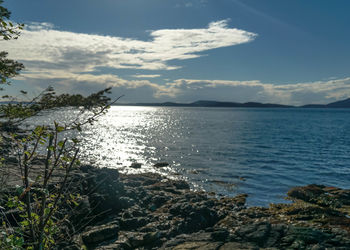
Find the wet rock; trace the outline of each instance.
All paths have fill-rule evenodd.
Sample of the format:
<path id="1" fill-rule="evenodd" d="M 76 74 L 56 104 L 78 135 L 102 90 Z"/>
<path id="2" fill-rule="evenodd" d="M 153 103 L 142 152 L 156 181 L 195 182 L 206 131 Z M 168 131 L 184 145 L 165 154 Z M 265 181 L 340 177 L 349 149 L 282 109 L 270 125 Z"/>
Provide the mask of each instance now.
<path id="1" fill-rule="evenodd" d="M 248 196 L 247 194 L 240 194 L 236 196 L 235 196 L 233 200 L 234 200 L 235 204 L 238 206 L 244 206 L 246 204 L 246 200 Z"/>
<path id="2" fill-rule="evenodd" d="M 297 199 L 327 207 L 333 207 L 338 208 L 343 206 L 341 205 L 350 205 L 350 190 L 345 190 L 333 187 L 327 187 L 322 185 L 318 185 L 312 184 L 314 185 L 310 185 L 302 187 L 297 187 L 293 188 L 288 192 L 288 196 L 293 199 Z"/>
<path id="3" fill-rule="evenodd" d="M 185 190 L 186 190 L 190 189 L 190 185 L 185 181 L 176 181 L 172 184 L 174 185 L 176 189 Z"/>
<path id="4" fill-rule="evenodd" d="M 130 167 L 136 169 L 140 169 L 142 165 L 141 163 L 137 163 L 135 162 L 131 164 Z"/>
<path id="5" fill-rule="evenodd" d="M 165 167 L 169 166 L 169 163 L 165 162 L 161 162 L 154 164 L 154 167 L 159 168 Z"/>
<path id="6" fill-rule="evenodd" d="M 115 238 L 115 240 L 118 236 L 119 226 L 115 224 L 113 225 L 106 225 L 98 226 L 91 228 L 87 231 L 82 234 L 82 240 L 86 245 L 97 244 L 102 242 L 106 240 L 109 240 Z"/>
<path id="7" fill-rule="evenodd" d="M 321 189 L 325 187 L 324 186 L 312 184 L 304 187 L 296 187 L 289 190 L 287 194 L 288 194 L 289 197 L 306 201 L 309 201 L 315 198 L 324 193 L 325 192 Z"/>

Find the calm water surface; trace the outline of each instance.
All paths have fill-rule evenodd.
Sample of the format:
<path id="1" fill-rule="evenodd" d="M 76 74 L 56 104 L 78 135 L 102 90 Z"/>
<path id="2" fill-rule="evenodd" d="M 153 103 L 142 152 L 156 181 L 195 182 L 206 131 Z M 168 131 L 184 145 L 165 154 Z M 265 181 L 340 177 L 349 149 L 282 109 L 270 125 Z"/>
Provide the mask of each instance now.
<path id="1" fill-rule="evenodd" d="M 194 189 L 202 189 L 215 192 L 219 195 L 233 196 L 239 193 L 248 193 L 248 205 L 266 205 L 270 202 L 284 202 L 285 193 L 290 187 L 315 183 L 350 188 L 350 110 L 336 109 L 272 109 L 206 108 L 150 107 L 128 107 L 114 107 L 93 126 L 87 127 L 82 137 L 82 160 L 103 167 L 117 168 L 126 173 L 141 172 L 158 172 L 169 176 L 188 180 Z M 59 120 L 74 117 L 75 112 L 60 111 L 49 117 L 42 117 L 34 122 L 40 122 L 44 119 Z M 171 164 L 168 168 L 154 169 L 153 164 L 164 161 Z M 142 169 L 136 170 L 129 167 L 134 162 L 142 163 Z"/>

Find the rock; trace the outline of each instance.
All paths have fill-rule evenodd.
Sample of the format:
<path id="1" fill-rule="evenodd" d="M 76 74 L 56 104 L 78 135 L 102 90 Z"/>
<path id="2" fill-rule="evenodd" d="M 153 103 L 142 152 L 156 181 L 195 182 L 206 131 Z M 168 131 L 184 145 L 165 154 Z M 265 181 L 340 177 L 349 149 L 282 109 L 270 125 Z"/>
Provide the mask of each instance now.
<path id="1" fill-rule="evenodd" d="M 325 187 L 324 186 L 312 184 L 304 187 L 296 187 L 289 190 L 288 193 L 287 193 L 289 197 L 306 201 L 309 201 L 314 198 L 324 193 L 325 192 L 321 189 Z"/>
<path id="2" fill-rule="evenodd" d="M 131 164 L 130 167 L 136 169 L 140 169 L 142 165 L 143 164 L 135 162 Z"/>
<path id="3" fill-rule="evenodd" d="M 82 195 L 78 206 L 73 212 L 72 221 L 75 225 L 76 222 L 76 224 L 84 222 L 87 220 L 89 220 L 89 217 L 88 217 L 92 212 L 90 205 L 88 196 L 84 195 Z"/>
<path id="4" fill-rule="evenodd" d="M 282 242 L 283 242 L 291 244 L 296 247 L 299 246 L 303 246 L 307 244 L 314 244 L 321 243 L 327 239 L 330 238 L 330 235 L 324 233 L 316 229 L 304 227 L 290 227 L 286 234 L 286 236 L 282 238 Z"/>
<path id="5" fill-rule="evenodd" d="M 277 246 L 280 240 L 283 236 L 285 232 L 286 228 L 285 225 L 281 224 L 275 224 L 271 225 L 270 231 L 267 239 L 264 240 L 264 246 L 267 247 Z"/>
<path id="6" fill-rule="evenodd" d="M 94 249 L 99 250 L 132 250 L 134 249 L 129 243 L 127 239 L 128 238 L 126 238 L 119 240 L 119 239 L 111 244 L 103 245 L 96 248 Z"/>
<path id="7" fill-rule="evenodd" d="M 149 223 L 149 219 L 144 217 L 137 217 L 139 218 L 121 219 L 120 222 L 120 227 L 124 230 L 134 230 L 138 228 L 142 227 Z"/>
<path id="8" fill-rule="evenodd" d="M 322 185 L 318 185 L 312 184 L 314 185 L 310 185 L 302 187 L 296 187 L 291 189 L 288 193 L 289 197 L 320 205 L 321 206 L 338 208 L 344 205 L 350 205 L 350 190 L 345 190 L 337 188 L 331 187 L 326 187 Z"/>
<path id="9" fill-rule="evenodd" d="M 185 181 L 181 181 L 181 180 L 179 181 L 175 181 L 173 184 L 176 188 L 182 190 L 186 189 L 186 190 L 190 189 L 190 185 Z"/>
<path id="10" fill-rule="evenodd" d="M 253 242 L 260 246 L 263 246 L 265 241 L 266 240 L 271 228 L 271 224 L 267 222 L 262 222 L 258 223 L 255 223 L 241 226 L 235 233 L 244 239 L 248 241 Z"/>
<path id="11" fill-rule="evenodd" d="M 87 173 L 96 169 L 94 166 L 90 165 L 83 165 L 81 166 L 80 167 L 80 171 L 84 172 L 82 173 Z"/>
<path id="12" fill-rule="evenodd" d="M 125 209 L 133 206 L 134 204 L 135 206 L 135 201 L 132 199 L 128 197 L 119 197 L 119 199 L 115 201 L 117 204 L 118 202 L 118 204 L 121 209 Z"/>
<path id="13" fill-rule="evenodd" d="M 246 204 L 246 200 L 248 196 L 247 194 L 240 194 L 238 195 L 233 198 L 237 206 L 244 206 Z"/>
<path id="14" fill-rule="evenodd" d="M 145 245 L 151 245 L 155 243 L 156 241 L 160 241 L 159 240 L 162 236 L 161 232 L 157 231 L 159 232 L 153 232 L 147 233 L 143 236 L 143 240 Z"/>
<path id="15" fill-rule="evenodd" d="M 140 247 L 144 245 L 144 234 L 142 233 L 130 233 L 127 235 L 129 244 L 131 245 L 133 249 Z"/>
<path id="16" fill-rule="evenodd" d="M 215 250 L 219 248 L 223 243 L 219 242 L 186 242 L 172 248 L 174 250 L 184 250 L 188 249 L 205 250 Z"/>
<path id="17" fill-rule="evenodd" d="M 243 243 L 233 242 L 230 242 L 226 243 L 218 249 L 221 250 L 235 250 L 233 249 L 242 250 L 244 249 L 249 250 L 259 250 L 259 247 L 256 246 L 250 243 Z"/>
<path id="18" fill-rule="evenodd" d="M 218 230 L 211 233 L 211 237 L 216 241 L 220 241 L 225 242 L 229 235 L 229 232 L 227 230 L 221 229 L 223 230 Z"/>
<path id="19" fill-rule="evenodd" d="M 61 232 L 70 232 L 83 226 L 81 235 L 75 233 L 71 242 L 80 245 L 85 244 L 88 249 L 238 249 L 305 249 L 350 249 L 350 234 L 349 201 L 350 191 L 337 188 L 314 185 L 294 188 L 288 193 L 295 201 L 290 204 L 278 204 L 268 207 L 244 207 L 247 195 L 243 194 L 235 197 L 224 197 L 220 199 L 210 196 L 204 192 L 191 192 L 188 182 L 171 180 L 156 174 L 119 175 L 118 171 L 113 169 L 98 169 L 86 164 L 71 176 L 69 189 L 81 194 L 81 203 L 72 214 L 67 205 L 58 208 L 57 219 L 61 219 L 70 214 Z M 17 195 L 14 189 L 1 192 L 4 203 L 0 204 L 5 210 L 8 195 Z M 19 211 L 4 211 L 8 217 L 19 217 Z M 59 244 L 59 249 L 69 246 L 70 242 Z M 85 229 L 86 225 L 99 225 Z"/>
<path id="20" fill-rule="evenodd" d="M 109 240 L 115 238 L 115 240 L 118 236 L 119 226 L 115 224 L 111 225 L 107 225 L 97 226 L 90 229 L 82 234 L 82 240 L 86 245 L 97 244 L 102 242 L 106 240 Z"/>
<path id="21" fill-rule="evenodd" d="M 154 164 L 154 167 L 159 168 L 165 167 L 170 165 L 168 164 L 170 163 L 165 162 L 161 162 Z"/>
<path id="22" fill-rule="evenodd" d="M 165 193 L 163 197 L 163 195 L 156 195 L 152 198 L 150 199 L 152 199 L 152 203 L 157 207 L 155 208 L 158 208 L 168 201 L 169 198 L 165 196 Z"/>

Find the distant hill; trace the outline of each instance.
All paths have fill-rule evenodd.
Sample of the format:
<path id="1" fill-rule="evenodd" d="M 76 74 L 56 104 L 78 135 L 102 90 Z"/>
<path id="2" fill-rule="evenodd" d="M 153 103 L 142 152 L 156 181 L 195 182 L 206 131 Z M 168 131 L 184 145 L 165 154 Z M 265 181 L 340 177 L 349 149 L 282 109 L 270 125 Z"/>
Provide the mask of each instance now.
<path id="1" fill-rule="evenodd" d="M 254 108 L 350 108 L 350 98 L 347 99 L 327 104 L 309 104 L 297 107 L 297 106 L 277 104 L 268 103 L 250 102 L 243 103 L 231 102 L 225 102 L 205 100 L 200 100 L 195 102 L 189 103 L 177 103 L 173 102 L 155 103 L 128 103 L 130 104 L 122 103 L 117 103 L 113 105 L 120 106 L 148 106 L 171 107 L 239 107 L 243 108 L 247 107 Z M 0 102 L 0 104 L 8 104 L 9 102 Z M 14 104 L 18 102 L 16 102 L 10 102 Z"/>
<path id="2" fill-rule="evenodd" d="M 173 102 L 155 103 L 144 103 L 122 104 L 116 104 L 119 105 L 142 106 L 159 106 L 163 107 L 166 106 L 171 107 L 169 106 L 176 107 L 239 107 L 246 108 L 244 107 L 259 108 L 350 108 L 350 97 L 348 99 L 327 104 L 309 104 L 301 106 L 297 106 L 277 104 L 268 103 L 250 102 L 243 103 L 231 102 L 225 102 L 205 100 L 201 100 L 191 103 L 177 103 Z"/>
<path id="3" fill-rule="evenodd" d="M 172 102 L 156 103 L 144 103 L 122 104 L 117 104 L 115 105 L 120 105 L 141 106 L 163 106 L 184 107 L 246 107 L 261 108 L 265 108 L 269 107 L 274 108 L 289 108 L 294 106 L 283 105 L 279 104 L 262 103 L 254 102 L 241 103 L 231 102 L 207 101 L 209 100 L 200 100 L 192 103 L 176 103 Z"/>
<path id="4" fill-rule="evenodd" d="M 331 108 L 350 108 L 350 98 L 340 101 L 334 102 L 326 105 L 326 107 Z"/>
<path id="5" fill-rule="evenodd" d="M 301 106 L 301 108 L 350 108 L 350 98 L 343 100 L 327 104 L 309 104 Z"/>
<path id="6" fill-rule="evenodd" d="M 286 107 L 292 107 L 292 106 L 276 104 L 271 104 L 267 103 L 267 104 L 255 102 L 239 103 L 232 102 L 228 102 L 208 101 L 201 101 L 203 100 L 199 101 L 189 104 L 190 106 L 205 107 L 252 107 L 256 108 L 263 107 L 277 107 L 281 108 Z"/>

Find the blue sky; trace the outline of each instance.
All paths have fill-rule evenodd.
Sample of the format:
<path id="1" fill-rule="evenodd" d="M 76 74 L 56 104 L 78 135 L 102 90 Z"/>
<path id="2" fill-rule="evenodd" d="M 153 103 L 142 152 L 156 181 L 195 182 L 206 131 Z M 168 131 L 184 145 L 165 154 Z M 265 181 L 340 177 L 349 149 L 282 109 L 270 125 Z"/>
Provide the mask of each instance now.
<path id="1" fill-rule="evenodd" d="M 5 0 L 5 6 L 12 11 L 12 20 L 26 23 L 26 29 L 17 41 L 1 42 L 2 49 L 10 52 L 10 57 L 25 63 L 26 70 L 12 82 L 15 89 L 24 89 L 34 94 L 51 84 L 60 92 L 87 94 L 112 85 L 114 96 L 124 95 L 122 102 L 161 102 L 165 101 L 188 102 L 205 99 L 240 102 L 253 101 L 301 105 L 307 103 L 326 103 L 350 97 L 350 14 L 350 2 L 346 0 L 329 1 L 324 0 L 292 1 L 268 0 L 74 0 L 48 1 L 44 0 Z"/>

